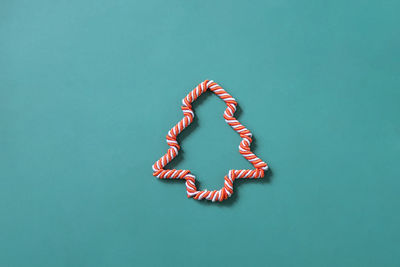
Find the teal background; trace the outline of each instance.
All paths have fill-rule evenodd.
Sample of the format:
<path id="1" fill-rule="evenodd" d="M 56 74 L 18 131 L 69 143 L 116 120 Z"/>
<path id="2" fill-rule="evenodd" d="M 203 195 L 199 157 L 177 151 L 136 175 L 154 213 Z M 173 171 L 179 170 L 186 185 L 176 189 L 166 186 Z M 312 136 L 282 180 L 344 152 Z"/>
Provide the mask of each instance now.
<path id="1" fill-rule="evenodd" d="M 399 196 L 400 116 L 400 1 L 56 1 L 4 1 L 0 6 L 0 266 L 400 266 L 400 201 Z M 238 181 L 235 185 L 235 196 L 221 204 L 187 200 L 184 183 L 177 181 L 161 181 L 152 176 L 151 165 L 168 149 L 164 138 L 167 132 L 182 116 L 180 100 L 203 79 L 214 79 L 236 98 L 241 109 L 239 120 L 252 131 L 256 139 L 254 151 L 271 166 L 271 171 L 263 181 Z M 197 120 L 180 138 L 183 152 L 172 166 L 190 169 L 198 178 L 202 188 L 217 189 L 223 185 L 223 177 L 229 169 L 250 167 L 238 152 L 239 137 L 223 120 L 224 103 L 213 94 L 205 94 L 194 106 Z"/>

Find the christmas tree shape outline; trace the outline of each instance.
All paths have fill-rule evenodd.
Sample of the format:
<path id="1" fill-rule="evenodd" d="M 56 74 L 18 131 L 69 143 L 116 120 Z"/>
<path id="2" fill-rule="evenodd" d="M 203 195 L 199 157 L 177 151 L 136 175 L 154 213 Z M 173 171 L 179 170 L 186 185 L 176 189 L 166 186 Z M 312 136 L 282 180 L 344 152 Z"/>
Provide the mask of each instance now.
<path id="1" fill-rule="evenodd" d="M 237 104 L 236 100 L 220 86 L 212 80 L 205 80 L 196 87 L 183 99 L 181 108 L 183 112 L 184 116 L 167 134 L 166 139 L 169 148 L 166 153 L 157 161 L 152 166 L 154 176 L 161 179 L 182 179 L 186 180 L 187 196 L 199 200 L 222 201 L 230 197 L 233 193 L 233 184 L 236 179 L 263 178 L 265 170 L 268 170 L 268 165 L 253 153 L 250 148 L 252 141 L 252 133 L 235 118 L 234 114 L 236 110 Z M 179 153 L 180 147 L 176 139 L 181 132 L 193 122 L 194 116 L 194 112 L 191 104 L 201 95 L 208 90 L 210 90 L 225 102 L 227 106 L 223 116 L 227 124 L 231 126 L 240 136 L 242 139 L 239 145 L 239 153 L 254 166 L 254 169 L 241 169 L 237 170 L 233 169 L 229 170 L 227 175 L 224 178 L 224 186 L 218 190 L 198 190 L 195 183 L 196 177 L 188 170 L 164 169 L 164 167 L 174 159 Z"/>

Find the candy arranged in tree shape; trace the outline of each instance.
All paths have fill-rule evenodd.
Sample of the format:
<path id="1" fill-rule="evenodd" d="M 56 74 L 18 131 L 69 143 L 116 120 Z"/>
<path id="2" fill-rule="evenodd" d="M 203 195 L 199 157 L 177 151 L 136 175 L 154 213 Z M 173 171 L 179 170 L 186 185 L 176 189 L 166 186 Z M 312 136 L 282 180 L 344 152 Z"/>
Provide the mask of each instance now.
<path id="1" fill-rule="evenodd" d="M 153 175 L 161 179 L 186 179 L 187 196 L 199 200 L 204 199 L 214 201 L 222 201 L 233 195 L 233 184 L 235 179 L 248 178 L 260 178 L 264 177 L 264 171 L 268 170 L 268 165 L 254 154 L 250 149 L 252 138 L 251 132 L 245 127 L 233 116 L 236 110 L 237 104 L 236 100 L 214 81 L 205 80 L 194 89 L 183 99 L 181 108 L 184 115 L 183 119 L 176 124 L 168 133 L 166 137 L 169 148 L 166 154 L 152 165 Z M 239 146 L 239 152 L 253 165 L 255 169 L 229 170 L 228 174 L 224 177 L 224 186 L 219 190 L 197 190 L 195 183 L 195 176 L 188 170 L 165 169 L 163 168 L 178 155 L 180 148 L 176 138 L 183 130 L 191 124 L 194 118 L 194 114 L 191 103 L 195 101 L 199 96 L 208 90 L 213 92 L 218 96 L 226 103 L 227 107 L 224 113 L 225 121 L 239 134 L 242 139 Z"/>

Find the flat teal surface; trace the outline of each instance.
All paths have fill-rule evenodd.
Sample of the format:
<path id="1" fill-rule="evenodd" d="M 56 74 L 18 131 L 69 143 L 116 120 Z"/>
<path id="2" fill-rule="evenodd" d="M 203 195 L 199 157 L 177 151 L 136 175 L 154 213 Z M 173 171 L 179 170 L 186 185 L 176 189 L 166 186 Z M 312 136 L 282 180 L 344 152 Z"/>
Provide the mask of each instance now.
<path id="1" fill-rule="evenodd" d="M 16 1 L 2 0 L 0 6 L 0 266 L 317 266 L 400 266 L 400 167 L 400 1 L 394 1 L 41 1 Z M 223 203 L 200 202 L 187 198 L 184 183 L 177 181 L 163 181 L 152 177 L 151 165 L 168 149 L 165 139 L 167 131 L 182 118 L 181 99 L 204 79 L 214 79 L 237 99 L 241 110 L 238 119 L 253 132 L 256 139 L 254 151 L 272 167 L 265 180 L 235 182 L 235 196 Z M 238 152 L 240 137 L 225 122 L 222 116 L 226 104 L 209 92 L 195 103 L 196 120 L 180 138 L 182 152 L 172 167 L 191 170 L 197 177 L 202 189 L 219 189 L 228 170 L 252 167 Z"/>

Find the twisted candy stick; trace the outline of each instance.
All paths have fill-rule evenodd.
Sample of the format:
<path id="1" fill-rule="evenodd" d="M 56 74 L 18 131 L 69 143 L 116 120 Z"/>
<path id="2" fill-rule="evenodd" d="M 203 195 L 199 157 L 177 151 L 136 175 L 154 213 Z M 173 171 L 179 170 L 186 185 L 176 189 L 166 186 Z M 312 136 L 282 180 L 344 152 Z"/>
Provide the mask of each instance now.
<path id="1" fill-rule="evenodd" d="M 199 200 L 205 199 L 213 201 L 222 201 L 233 195 L 233 184 L 236 178 L 260 178 L 264 177 L 264 171 L 268 169 L 268 165 L 255 155 L 250 149 L 250 145 L 252 141 L 252 133 L 240 123 L 233 115 L 236 110 L 237 103 L 234 98 L 230 95 L 220 86 L 213 81 L 205 80 L 194 89 L 183 99 L 181 108 L 184 114 L 184 118 L 173 127 L 168 133 L 166 137 L 167 143 L 170 147 L 165 155 L 155 162 L 152 167 L 153 171 L 153 175 L 161 179 L 186 179 L 187 196 Z M 209 89 L 217 95 L 226 103 L 227 107 L 224 113 L 225 120 L 234 130 L 240 134 L 242 140 L 239 146 L 239 152 L 256 168 L 252 170 L 230 170 L 224 178 L 224 186 L 219 190 L 207 191 L 209 190 L 197 190 L 195 183 L 195 176 L 188 170 L 164 169 L 164 167 L 176 157 L 180 148 L 176 138 L 184 129 L 192 123 L 194 116 L 191 104 L 203 93 L 207 91 Z"/>

